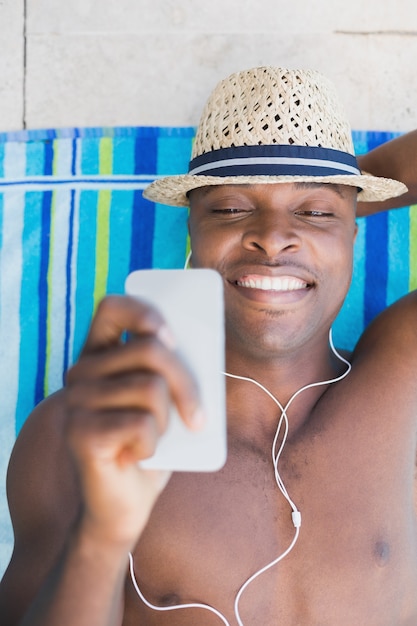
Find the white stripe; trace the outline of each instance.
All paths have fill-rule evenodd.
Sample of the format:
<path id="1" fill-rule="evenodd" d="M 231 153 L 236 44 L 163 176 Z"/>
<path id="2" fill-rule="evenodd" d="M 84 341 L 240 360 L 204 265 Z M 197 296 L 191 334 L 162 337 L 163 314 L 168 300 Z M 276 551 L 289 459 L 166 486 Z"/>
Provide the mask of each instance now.
<path id="1" fill-rule="evenodd" d="M 46 374 L 47 395 L 62 387 L 62 374 L 64 367 L 64 350 L 66 299 L 67 284 L 66 279 L 66 267 L 68 244 L 71 191 L 60 189 L 54 192 L 54 201 L 53 223 L 51 224 L 52 246 L 50 253 L 50 273 L 48 287 L 48 303 L 51 307 L 48 311 L 48 329 L 50 342 L 48 346 L 48 370 Z"/>
<path id="2" fill-rule="evenodd" d="M 24 177 L 26 172 L 26 142 L 6 142 L 5 146 L 4 165 L 4 178 L 15 178 L 19 179 Z"/>
<path id="3" fill-rule="evenodd" d="M 67 178 L 72 176 L 71 168 L 72 164 L 72 139 L 60 139 L 59 141 L 55 140 L 54 151 L 54 169 L 55 177 L 62 178 Z"/>
<path id="4" fill-rule="evenodd" d="M 24 208 L 24 194 L 20 192 L 5 195 L 3 203 L 2 238 L 2 247 L 0 253 L 0 392 L 2 416 L 0 420 L 0 439 L 1 443 L 0 466 L 0 576 L 7 563 L 11 550 L 13 541 L 5 493 L 6 475 L 8 462 L 15 439 L 15 420 L 19 383 L 20 339 L 20 315 L 22 264 L 22 239 Z"/>
<path id="5" fill-rule="evenodd" d="M 14 187 L 21 186 L 30 190 L 39 190 L 66 187 L 73 188 L 78 186 L 97 189 L 105 187 L 119 187 L 129 189 L 142 188 L 147 184 L 159 178 L 163 178 L 163 175 L 71 175 L 70 172 L 66 175 L 18 176 L 5 176 L 0 179 L 0 186 L 9 189 Z"/>
<path id="6" fill-rule="evenodd" d="M 284 157 L 249 157 L 247 158 L 241 158 L 225 159 L 205 164 L 192 169 L 189 173 L 193 175 L 214 169 L 238 165 L 301 165 L 317 167 L 325 167 L 335 169 L 341 172 L 351 173 L 359 175 L 360 171 L 356 168 L 336 161 L 331 161 L 320 159 L 292 158 Z"/>

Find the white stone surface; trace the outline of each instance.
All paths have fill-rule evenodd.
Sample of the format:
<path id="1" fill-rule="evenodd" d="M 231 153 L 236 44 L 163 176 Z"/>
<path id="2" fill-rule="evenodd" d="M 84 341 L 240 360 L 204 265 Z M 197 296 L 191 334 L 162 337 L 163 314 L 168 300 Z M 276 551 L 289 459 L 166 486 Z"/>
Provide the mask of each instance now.
<path id="1" fill-rule="evenodd" d="M 24 15 L 23 0 L 0 0 L 0 131 L 22 128 L 24 112 L 24 39 L 23 35 Z"/>
<path id="2" fill-rule="evenodd" d="M 349 0 L 294 0 L 287 2 L 272 0 L 200 0 L 92 0 L 69 0 L 61 3 L 48 0 L 28 0 L 28 31 L 32 33 L 107 32 L 194 32 L 239 33 L 287 32 L 300 33 L 345 31 L 366 32 L 409 30 L 413 28 L 412 18 L 416 16 L 415 0 Z"/>
<path id="3" fill-rule="evenodd" d="M 32 34 L 28 40 L 27 90 L 27 122 L 29 127 L 89 125 L 196 125 L 206 97 L 216 82 L 231 72 L 260 64 L 279 64 L 294 67 L 315 67 L 332 78 L 337 86 L 354 129 L 407 130 L 417 126 L 417 107 L 413 106 L 416 92 L 415 62 L 417 50 L 417 36 L 393 34 L 328 33 L 325 39 L 322 33 L 285 33 L 278 36 L 274 33 L 169 33 L 112 33 Z"/>
<path id="4" fill-rule="evenodd" d="M 318 68 L 336 82 L 354 128 L 401 131 L 417 127 L 415 60 L 417 48 L 417 5 L 414 0 L 333 0 L 296 0 L 286 3 L 275 0 L 123 0 L 68 0 L 62 2 L 47 0 L 26 0 L 27 19 L 25 25 L 22 0 L 0 0 L 0 130 L 22 128 L 25 111 L 27 127 L 118 125 L 195 125 L 206 97 L 216 82 L 232 71 L 264 63 Z M 23 64 L 23 28 L 27 31 L 27 66 L 25 75 Z"/>

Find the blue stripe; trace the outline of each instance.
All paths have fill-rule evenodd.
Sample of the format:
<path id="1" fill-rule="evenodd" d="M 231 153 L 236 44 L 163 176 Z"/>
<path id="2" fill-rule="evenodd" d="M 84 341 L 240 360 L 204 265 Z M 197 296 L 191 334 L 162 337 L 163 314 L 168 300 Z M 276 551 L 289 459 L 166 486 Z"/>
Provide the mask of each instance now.
<path id="1" fill-rule="evenodd" d="M 126 176 L 117 178 L 109 176 L 101 176 L 97 175 L 96 177 L 86 176 L 76 176 L 69 178 L 62 178 L 55 176 L 52 178 L 45 178 L 41 176 L 34 178 L 25 178 L 14 180 L 0 180 L 0 187 L 8 188 L 20 186 L 27 187 L 44 187 L 46 191 L 51 188 L 66 185 L 73 187 L 85 185 L 96 185 L 101 188 L 105 185 L 111 185 L 112 187 L 123 186 L 130 186 L 138 188 L 142 188 L 147 184 L 154 181 L 156 177 L 151 175 L 143 176 Z"/>
<path id="2" fill-rule="evenodd" d="M 77 140 L 73 139 L 72 143 L 72 147 L 71 168 L 71 173 L 74 177 L 76 175 L 77 155 Z"/>
<path id="3" fill-rule="evenodd" d="M 63 366 L 64 372 L 68 369 L 70 357 L 71 324 L 72 286 L 72 260 L 74 240 L 74 225 L 75 203 L 75 191 L 72 191 L 70 201 L 69 228 L 66 267 L 66 289 L 65 312 L 65 329 Z"/>
<path id="4" fill-rule="evenodd" d="M 48 285 L 47 280 L 49 261 L 49 252 L 51 221 L 52 192 L 44 192 L 42 195 L 41 220 L 40 247 L 40 261 L 38 287 L 39 310 L 38 327 L 38 365 L 36 377 L 35 394 L 35 404 L 41 401 L 44 397 L 45 383 L 46 359 L 47 337 L 48 292 Z"/>
<path id="5" fill-rule="evenodd" d="M 43 170 L 42 175 L 53 175 L 53 162 L 54 154 L 53 145 L 52 141 L 46 141 L 44 144 L 44 155 Z"/>
<path id="6" fill-rule="evenodd" d="M 64 349 L 63 365 L 64 373 L 68 368 L 70 363 L 71 345 L 71 326 L 72 304 L 72 263 L 73 257 L 74 235 L 75 198 L 75 191 L 72 189 L 70 199 L 69 227 L 68 236 L 68 241 L 66 267 L 66 291 L 65 314 L 65 326 Z M 76 172 L 77 152 L 77 142 L 74 138 L 71 143 L 71 172 L 73 176 Z"/>
<path id="7" fill-rule="evenodd" d="M 134 174 L 153 174 L 156 172 L 157 156 L 157 144 L 156 137 L 138 137 L 135 142 L 134 159 Z"/>
<path id="8" fill-rule="evenodd" d="M 148 269 L 152 267 L 153 255 L 153 243 L 155 216 L 155 205 L 144 199 L 141 192 L 134 192 L 133 197 L 133 207 L 131 223 L 131 229 L 130 260 L 129 271 L 140 269 Z"/>
<path id="9" fill-rule="evenodd" d="M 365 314 L 365 326 L 380 312 L 386 307 L 386 300 L 388 269 L 388 218 L 387 213 L 381 213 L 367 217 L 366 244 L 365 292 L 364 302 Z"/>
<path id="10" fill-rule="evenodd" d="M 38 333 L 38 366 L 36 378 L 35 395 L 35 404 L 43 400 L 45 389 L 46 355 L 47 343 L 48 289 L 48 284 L 47 279 L 49 263 L 50 245 L 51 221 L 52 191 L 45 191 L 42 199 L 41 220 L 40 253 L 40 266 L 38 286 L 39 308 Z M 46 141 L 44 145 L 43 175 L 51 175 L 53 170 L 53 146 L 52 141 Z"/>

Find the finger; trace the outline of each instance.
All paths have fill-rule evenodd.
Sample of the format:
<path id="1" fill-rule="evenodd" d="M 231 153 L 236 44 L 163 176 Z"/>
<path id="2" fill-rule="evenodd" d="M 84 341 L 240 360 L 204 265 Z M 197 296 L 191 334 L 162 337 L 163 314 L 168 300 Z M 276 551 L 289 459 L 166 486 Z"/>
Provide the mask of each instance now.
<path id="1" fill-rule="evenodd" d="M 200 408 L 200 400 L 198 388 L 194 378 L 179 356 L 161 344 L 159 340 L 151 336 L 147 336 L 130 341 L 124 345 L 113 347 L 99 354 L 86 355 L 69 370 L 66 380 L 68 386 L 90 384 L 90 381 L 102 379 L 109 382 L 112 377 L 118 377 L 122 389 L 124 382 L 132 389 L 132 382 L 122 376 L 142 372 L 153 373 L 165 380 L 171 398 L 184 422 L 191 428 L 199 428 L 203 425 L 204 417 Z M 90 385 L 91 402 L 97 394 L 94 385 Z M 161 397 L 161 403 L 165 399 Z"/>
<path id="2" fill-rule="evenodd" d="M 67 426 L 67 440 L 74 455 L 82 461 L 82 465 L 104 465 L 116 463 L 121 468 L 143 459 L 147 459 L 154 454 L 159 437 L 156 421 L 153 415 L 141 410 L 118 411 L 114 410 L 95 412 L 79 410 L 73 412 L 72 417 Z"/>
<path id="3" fill-rule="evenodd" d="M 128 296 L 108 296 L 101 301 L 91 323 L 88 335 L 81 354 L 99 351 L 106 346 L 117 345 L 125 332 L 136 334 L 155 334 L 169 347 L 173 347 L 174 341 L 164 319 L 156 309 L 147 303 Z"/>
<path id="4" fill-rule="evenodd" d="M 99 379 L 92 381 L 81 380 L 75 387 L 69 390 L 67 397 L 67 405 L 70 413 L 80 409 L 93 412 L 104 411 L 142 411 L 154 416 L 156 421 L 158 434 L 162 434 L 166 430 L 170 403 L 170 395 L 166 380 L 160 376 L 146 372 L 141 372 L 104 379 Z"/>

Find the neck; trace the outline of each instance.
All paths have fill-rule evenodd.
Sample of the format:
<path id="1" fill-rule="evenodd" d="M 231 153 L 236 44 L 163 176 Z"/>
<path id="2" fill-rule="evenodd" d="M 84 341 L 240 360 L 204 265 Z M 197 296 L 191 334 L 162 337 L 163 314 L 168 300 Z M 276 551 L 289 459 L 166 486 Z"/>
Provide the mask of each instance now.
<path id="1" fill-rule="evenodd" d="M 279 355 L 272 359 L 247 358 L 247 355 L 237 354 L 229 350 L 227 354 L 227 371 L 228 375 L 227 388 L 229 423 L 231 434 L 235 433 L 244 438 L 248 437 L 256 439 L 264 435 L 269 438 L 277 425 L 277 416 L 280 412 L 279 406 L 288 407 L 286 411 L 289 421 L 290 432 L 298 430 L 310 416 L 312 409 L 334 379 L 344 376 L 348 369 L 347 364 L 327 340 L 305 349 L 299 355 L 293 351 L 290 355 Z"/>

